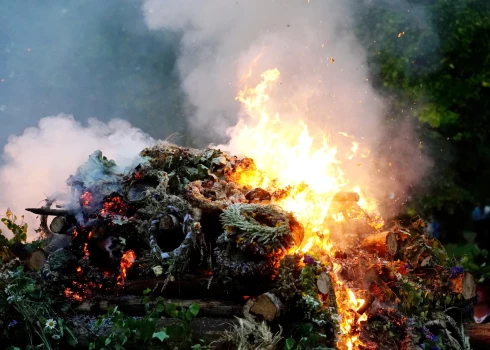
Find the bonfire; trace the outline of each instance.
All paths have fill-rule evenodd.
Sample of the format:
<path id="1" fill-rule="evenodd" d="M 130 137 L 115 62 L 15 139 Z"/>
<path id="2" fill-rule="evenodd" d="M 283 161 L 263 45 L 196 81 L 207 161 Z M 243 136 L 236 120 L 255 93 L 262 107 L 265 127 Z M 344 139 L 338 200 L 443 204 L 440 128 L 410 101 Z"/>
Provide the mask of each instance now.
<path id="1" fill-rule="evenodd" d="M 60 308 L 56 312 L 67 316 L 80 346 L 91 342 L 90 336 L 102 336 L 106 347 L 115 342 L 114 330 L 93 323 L 96 315 L 115 305 L 127 315 L 144 315 L 152 300 L 158 304 L 159 296 L 189 310 L 190 318 L 197 315 L 196 303 L 200 305 L 199 315 L 209 325 L 198 330 L 198 338 L 212 348 L 265 349 L 285 348 L 290 349 L 322 348 L 355 349 L 470 349 L 462 322 L 471 312 L 476 293 L 473 277 L 449 259 L 442 245 L 427 233 L 425 221 L 418 217 L 408 222 L 384 222 L 377 211 L 375 200 L 366 196 L 361 188 L 345 179 L 337 150 L 322 138 L 317 149 L 305 123 L 298 128 L 282 127 L 277 117 L 271 117 L 267 107 L 267 89 L 281 73 L 276 69 L 264 72 L 262 82 L 254 88 L 246 88 L 237 97 L 255 122 L 253 126 L 240 123 L 234 131 L 234 142 L 247 143 L 246 156 L 237 157 L 217 147 L 203 150 L 183 148 L 164 141 L 144 150 L 138 166 L 122 172 L 98 150 L 67 180 L 73 200 L 64 204 L 51 197 L 43 207 L 27 209 L 41 216 L 40 240 L 27 245 L 17 244 L 8 255 L 9 267 L 25 265 L 32 279 L 52 298 L 70 303 L 72 311 Z M 361 145 L 354 141 L 346 159 L 355 158 Z M 111 310 L 107 319 L 118 325 L 123 316 Z M 154 331 L 153 337 L 165 342 L 167 333 Z M 179 315 L 173 308 L 168 315 Z"/>

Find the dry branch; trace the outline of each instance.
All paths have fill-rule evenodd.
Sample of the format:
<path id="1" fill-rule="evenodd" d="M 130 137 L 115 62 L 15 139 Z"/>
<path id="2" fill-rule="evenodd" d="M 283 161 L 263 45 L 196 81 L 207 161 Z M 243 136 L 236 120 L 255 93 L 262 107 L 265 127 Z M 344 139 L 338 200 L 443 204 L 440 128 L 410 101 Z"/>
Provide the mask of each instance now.
<path id="1" fill-rule="evenodd" d="M 65 209 L 60 209 L 42 208 L 26 208 L 25 210 L 33 213 L 39 215 L 61 216 L 66 216 L 71 215 L 69 211 Z"/>

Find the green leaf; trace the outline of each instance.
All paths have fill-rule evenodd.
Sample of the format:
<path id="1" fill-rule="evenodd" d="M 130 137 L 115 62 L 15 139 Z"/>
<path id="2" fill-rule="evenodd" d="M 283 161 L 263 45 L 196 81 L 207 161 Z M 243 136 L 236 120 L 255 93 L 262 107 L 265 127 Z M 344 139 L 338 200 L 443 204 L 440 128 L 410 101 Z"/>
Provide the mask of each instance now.
<path id="1" fill-rule="evenodd" d="M 200 308 L 199 304 L 195 303 L 194 303 L 189 306 L 189 311 L 195 316 L 197 316 L 199 312 Z"/>
<path id="2" fill-rule="evenodd" d="M 143 295 L 146 295 L 150 293 L 152 291 L 150 290 L 152 289 L 148 288 L 143 291 Z"/>
<path id="3" fill-rule="evenodd" d="M 165 331 L 163 330 L 158 332 L 153 333 L 152 338 L 157 338 L 162 342 L 169 337 Z"/>
<path id="4" fill-rule="evenodd" d="M 90 343 L 89 348 L 89 350 L 92 350 L 96 348 L 95 343 Z"/>
<path id="5" fill-rule="evenodd" d="M 294 348 L 295 342 L 293 338 L 287 338 L 285 344 L 285 348 L 286 350 L 290 350 Z"/>
<path id="6" fill-rule="evenodd" d="M 111 343 L 111 339 L 110 338 L 106 338 L 105 340 L 105 344 L 106 346 L 110 344 Z"/>

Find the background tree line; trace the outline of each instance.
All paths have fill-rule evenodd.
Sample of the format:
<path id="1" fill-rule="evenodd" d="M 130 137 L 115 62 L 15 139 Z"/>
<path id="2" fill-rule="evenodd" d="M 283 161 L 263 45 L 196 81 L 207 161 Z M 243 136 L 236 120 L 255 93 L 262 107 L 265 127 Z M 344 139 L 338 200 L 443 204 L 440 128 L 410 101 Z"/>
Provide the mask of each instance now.
<path id="1" fill-rule="evenodd" d="M 361 18 L 357 34 L 368 53 L 368 59 L 375 87 L 384 95 L 390 98 L 391 109 L 386 118 L 402 119 L 406 115 L 401 112 L 409 110 L 417 119 L 417 128 L 425 152 L 434 162 L 434 169 L 427 179 L 422 193 L 418 192 L 404 209 L 407 214 L 419 213 L 427 217 L 432 214 L 441 222 L 441 231 L 445 240 L 459 240 L 463 231 L 471 228 L 471 212 L 477 203 L 490 206 L 490 2 L 483 0 L 427 0 L 421 1 L 411 1 L 408 8 L 386 6 L 386 3 L 365 3 L 357 15 Z M 418 5 L 423 5 L 425 12 L 419 11 Z"/>

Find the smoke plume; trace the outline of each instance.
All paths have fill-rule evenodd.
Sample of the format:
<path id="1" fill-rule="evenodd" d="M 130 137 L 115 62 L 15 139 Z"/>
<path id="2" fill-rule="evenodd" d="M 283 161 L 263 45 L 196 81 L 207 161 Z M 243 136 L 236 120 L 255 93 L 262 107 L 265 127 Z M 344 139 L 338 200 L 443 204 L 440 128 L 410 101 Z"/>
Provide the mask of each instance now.
<path id="1" fill-rule="evenodd" d="M 100 149 L 107 158 L 115 160 L 121 171 L 126 167 L 132 165 L 141 150 L 155 141 L 138 129 L 131 126 L 127 121 L 119 120 L 113 120 L 106 124 L 95 119 L 90 119 L 85 127 L 77 122 L 72 116 L 58 115 L 41 119 L 37 127 L 27 128 L 21 136 L 10 136 L 8 143 L 4 148 L 3 163 L 0 169 L 0 208 L 9 208 L 18 216 L 23 215 L 25 207 L 34 207 L 47 197 L 67 189 L 66 181 L 70 175 L 75 173 L 76 169 L 87 161 L 89 155 Z M 26 213 L 25 220 L 31 228 L 35 228 L 39 225 L 34 214 Z"/>
<path id="2" fill-rule="evenodd" d="M 278 113 L 283 124 L 290 125 L 303 119 L 309 127 L 310 134 L 319 137 L 325 134 L 338 148 L 341 155 L 348 153 L 352 140 L 338 133 L 353 135 L 360 146 L 371 150 L 371 157 L 355 160 L 342 166 L 350 179 L 370 189 L 372 194 L 385 198 L 399 196 L 409 186 L 421 178 L 428 164 L 417 149 L 417 141 L 408 123 L 403 123 L 403 127 L 391 132 L 391 138 L 384 124 L 388 103 L 379 96 L 372 87 L 366 61 L 366 53 L 355 36 L 355 16 L 359 6 L 355 2 L 326 0 L 318 1 L 270 1 L 258 0 L 236 1 L 218 0 L 202 2 L 197 0 L 181 2 L 154 0 L 146 0 L 144 5 L 145 19 L 151 29 L 182 31 L 181 52 L 177 63 L 184 91 L 187 95 L 191 129 L 202 144 L 219 142 L 228 143 L 223 147 L 234 153 L 246 153 L 246 140 L 239 140 L 235 126 L 241 118 L 240 126 L 252 123 L 235 100 L 236 93 L 245 86 L 254 86 L 260 82 L 260 73 L 276 67 L 281 73 L 280 78 L 268 92 L 271 103 L 270 113 Z M 416 165 L 417 172 L 406 172 Z M 404 151 L 395 154 L 394 150 Z M 231 141 L 223 136 L 231 137 Z"/>

